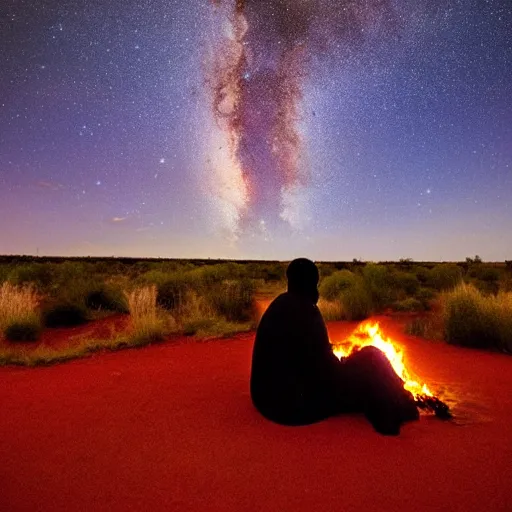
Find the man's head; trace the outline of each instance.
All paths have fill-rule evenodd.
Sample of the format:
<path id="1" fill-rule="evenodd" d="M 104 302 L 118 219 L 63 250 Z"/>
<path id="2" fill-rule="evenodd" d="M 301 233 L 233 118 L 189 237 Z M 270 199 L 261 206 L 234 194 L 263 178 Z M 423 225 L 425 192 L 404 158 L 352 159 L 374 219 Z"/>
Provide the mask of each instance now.
<path id="1" fill-rule="evenodd" d="M 317 303 L 319 296 L 317 287 L 319 279 L 319 273 L 317 267 L 312 261 L 305 258 L 299 258 L 292 261 L 287 268 L 286 274 L 288 281 L 288 291 L 295 294 L 300 295 L 310 300 L 315 304 Z"/>

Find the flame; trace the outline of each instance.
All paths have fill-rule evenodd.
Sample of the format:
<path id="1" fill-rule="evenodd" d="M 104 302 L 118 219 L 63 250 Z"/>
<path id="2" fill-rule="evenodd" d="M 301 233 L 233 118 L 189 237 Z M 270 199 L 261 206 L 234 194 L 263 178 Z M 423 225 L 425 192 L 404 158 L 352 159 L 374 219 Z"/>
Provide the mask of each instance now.
<path id="1" fill-rule="evenodd" d="M 404 354 L 401 348 L 397 346 L 394 342 L 384 336 L 380 329 L 379 322 L 366 321 L 360 324 L 356 330 L 342 343 L 333 343 L 333 353 L 340 359 L 348 356 L 353 352 L 358 350 L 366 346 L 373 346 L 381 350 L 387 357 L 395 371 L 405 383 L 404 387 L 413 394 L 415 398 L 422 396 L 427 396 L 432 397 L 433 395 L 428 386 L 413 379 L 406 367 L 404 360 Z"/>

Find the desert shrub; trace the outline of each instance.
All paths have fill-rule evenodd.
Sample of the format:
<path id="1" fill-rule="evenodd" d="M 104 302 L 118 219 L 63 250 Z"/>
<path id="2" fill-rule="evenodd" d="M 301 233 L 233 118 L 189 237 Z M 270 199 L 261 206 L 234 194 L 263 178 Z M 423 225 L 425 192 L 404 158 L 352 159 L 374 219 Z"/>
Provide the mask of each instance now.
<path id="1" fill-rule="evenodd" d="M 471 285 L 462 284 L 452 291 L 443 294 L 445 332 L 448 343 L 477 348 L 495 348 L 506 350 L 512 350 L 512 293 L 503 293 L 496 296 L 485 296 L 478 289 Z"/>
<path id="2" fill-rule="evenodd" d="M 201 282 L 206 285 L 211 285 L 228 280 L 235 280 L 246 279 L 252 277 L 245 266 L 241 264 L 233 262 L 228 262 L 228 263 L 209 265 L 205 265 L 196 271 Z"/>
<path id="3" fill-rule="evenodd" d="M 475 280 L 470 282 L 481 292 L 485 295 L 497 295 L 500 289 L 500 283 L 497 281 L 485 281 Z"/>
<path id="4" fill-rule="evenodd" d="M 85 304 L 74 302 L 65 301 L 61 302 L 52 302 L 46 305 L 43 311 L 43 322 L 46 327 L 70 327 L 80 325 L 88 322 L 89 318 Z"/>
<path id="5" fill-rule="evenodd" d="M 366 289 L 370 297 L 375 310 L 380 310 L 393 302 L 396 296 L 397 284 L 386 266 L 372 263 L 368 263 L 364 268 L 362 272 Z"/>
<path id="6" fill-rule="evenodd" d="M 344 320 L 345 318 L 343 307 L 341 300 L 337 299 L 333 301 L 328 301 L 324 299 L 320 299 L 318 302 L 318 306 L 320 310 L 325 321 L 335 321 Z"/>
<path id="7" fill-rule="evenodd" d="M 98 261 L 93 264 L 93 270 L 94 274 L 103 274 L 103 275 L 111 273 L 112 269 L 110 265 L 107 261 Z"/>
<path id="8" fill-rule="evenodd" d="M 243 279 L 238 281 L 226 281 L 210 289 L 207 293 L 207 298 L 217 314 L 223 316 L 229 321 L 240 322 L 244 322 L 252 318 L 254 311 L 254 305 L 255 287 L 253 282 L 247 279 Z"/>
<path id="9" fill-rule="evenodd" d="M 92 288 L 86 293 L 85 300 L 85 304 L 87 308 L 95 310 L 101 310 L 112 311 L 122 313 L 128 313 L 129 311 L 127 300 L 121 289 L 112 285 L 102 284 Z"/>
<path id="10" fill-rule="evenodd" d="M 12 270 L 10 266 L 8 265 L 0 264 L 0 286 L 3 282 L 7 281 Z"/>
<path id="11" fill-rule="evenodd" d="M 29 341 L 36 341 L 40 336 L 42 332 L 42 327 L 40 317 L 34 314 L 33 317 L 15 321 L 6 326 L 4 333 L 5 338 L 10 341 L 20 341 L 24 342 Z"/>
<path id="12" fill-rule="evenodd" d="M 340 295 L 340 299 L 342 306 L 344 317 L 348 320 L 363 320 L 372 314 L 373 308 L 372 296 L 362 280 L 358 279 L 353 285 L 343 291 Z"/>
<path id="13" fill-rule="evenodd" d="M 0 332 L 4 332 L 6 328 L 14 323 L 35 322 L 39 315 L 37 309 L 39 305 L 39 298 L 33 287 L 28 285 L 22 286 L 16 286 L 8 282 L 4 282 L 0 287 Z"/>
<path id="14" fill-rule="evenodd" d="M 9 276 L 9 281 L 16 285 L 21 286 L 30 284 L 36 287 L 40 291 L 45 290 L 52 283 L 53 276 L 51 268 L 48 264 L 40 263 L 32 263 L 30 264 L 26 264 L 15 266 L 12 270 Z"/>
<path id="15" fill-rule="evenodd" d="M 212 285 L 223 281 L 230 278 L 236 277 L 236 272 L 232 272 L 232 267 L 228 264 L 217 264 L 213 265 L 207 265 L 197 269 L 190 273 L 200 282 L 206 285 Z"/>
<path id="16" fill-rule="evenodd" d="M 175 275 L 172 273 L 167 273 L 157 269 L 152 269 L 140 275 L 135 281 L 135 285 L 143 287 L 144 286 L 153 284 L 157 286 L 165 281 L 171 275 Z"/>
<path id="17" fill-rule="evenodd" d="M 340 297 L 341 293 L 355 285 L 358 278 L 355 274 L 348 270 L 341 270 L 333 273 L 321 281 L 319 288 L 320 296 L 328 301 L 333 301 Z"/>
<path id="18" fill-rule="evenodd" d="M 430 270 L 429 275 L 428 285 L 440 291 L 443 290 L 447 290 L 456 286 L 462 282 L 463 270 L 458 265 L 446 263 L 447 264 L 439 264 L 435 266 Z"/>
<path id="19" fill-rule="evenodd" d="M 319 270 L 320 280 L 324 279 L 327 277 L 331 276 L 332 274 L 336 272 L 336 268 L 334 265 L 330 264 L 322 263 L 318 263 L 317 266 Z"/>
<path id="20" fill-rule="evenodd" d="M 185 294 L 178 308 L 174 312 L 177 323 L 183 333 L 187 335 L 206 336 L 222 336 L 245 330 L 252 326 L 253 309 L 255 288 L 251 279 L 223 283 L 209 288 L 203 288 L 200 293 L 189 289 Z"/>
<path id="21" fill-rule="evenodd" d="M 283 263 L 268 263 L 264 264 L 261 270 L 262 276 L 266 281 L 280 281 L 285 279 L 287 264 Z"/>
<path id="22" fill-rule="evenodd" d="M 475 264 L 481 264 L 482 262 L 481 256 L 477 255 L 473 258 L 469 257 L 466 257 L 465 261 L 468 265 Z"/>
<path id="23" fill-rule="evenodd" d="M 59 289 L 68 288 L 75 288 L 77 283 L 87 282 L 94 272 L 94 266 L 85 262 L 71 261 L 65 261 L 52 265 L 53 283 L 55 288 Z"/>
<path id="24" fill-rule="evenodd" d="M 412 297 L 408 297 L 404 299 L 393 303 L 393 309 L 396 311 L 406 312 L 421 311 L 425 309 L 422 302 L 416 298 Z"/>
<path id="25" fill-rule="evenodd" d="M 414 273 L 420 285 L 424 285 L 429 283 L 430 278 L 430 271 L 428 268 L 421 266 L 415 266 L 414 269 Z"/>
<path id="26" fill-rule="evenodd" d="M 468 275 L 471 279 L 467 280 L 483 293 L 488 295 L 492 294 L 496 295 L 500 289 L 500 281 L 501 273 L 497 268 L 482 264 L 473 264 L 469 270 Z"/>
<path id="27" fill-rule="evenodd" d="M 131 335 L 131 340 L 137 344 L 143 344 L 148 342 L 161 340 L 167 332 L 167 327 L 165 322 L 157 307 L 157 290 L 155 285 L 134 289 L 126 295 L 127 302 L 132 320 L 133 331 Z"/>
<path id="28" fill-rule="evenodd" d="M 96 280 L 96 279 L 85 274 L 73 279 L 68 280 L 61 276 L 58 277 L 51 288 L 46 295 L 43 309 L 47 309 L 55 305 L 75 305 L 85 310 L 87 309 L 86 304 L 86 299 L 89 293 L 94 290 L 102 287 L 103 283 Z"/>
<path id="29" fill-rule="evenodd" d="M 432 289 L 420 287 L 415 294 L 415 298 L 420 301 L 424 310 L 429 310 L 431 307 L 431 301 L 436 297 L 436 293 Z"/>
<path id="30" fill-rule="evenodd" d="M 181 325 L 185 325 L 188 322 L 193 322 L 205 319 L 217 319 L 218 317 L 211 304 L 204 295 L 201 295 L 191 289 L 185 295 L 180 305 L 179 309 L 176 310 L 177 319 Z"/>
<path id="31" fill-rule="evenodd" d="M 392 278 L 394 282 L 395 289 L 404 291 L 406 295 L 411 296 L 416 294 L 420 286 L 420 282 L 415 274 L 407 272 L 398 271 L 392 274 Z"/>
<path id="32" fill-rule="evenodd" d="M 490 282 L 494 282 L 499 281 L 500 277 L 500 272 L 497 268 L 484 265 L 474 265 L 469 272 L 469 276 L 477 279 L 483 281 Z"/>
<path id="33" fill-rule="evenodd" d="M 167 274 L 164 280 L 160 281 L 157 285 L 157 303 L 159 306 L 172 311 L 176 310 L 180 308 L 188 292 L 192 290 L 197 290 L 201 288 L 200 276 L 197 274 L 188 273 L 184 274 L 177 273 L 173 274 Z"/>

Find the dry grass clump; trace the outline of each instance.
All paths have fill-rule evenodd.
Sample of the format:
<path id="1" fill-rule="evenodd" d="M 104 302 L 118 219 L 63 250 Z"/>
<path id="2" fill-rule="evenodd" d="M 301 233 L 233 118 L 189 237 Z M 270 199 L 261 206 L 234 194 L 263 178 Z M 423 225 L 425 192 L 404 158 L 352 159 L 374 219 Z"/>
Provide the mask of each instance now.
<path id="1" fill-rule="evenodd" d="M 40 315 L 37 309 L 39 305 L 39 298 L 34 288 L 28 285 L 21 286 L 16 286 L 8 282 L 4 282 L 0 287 L 0 336 L 4 336 L 15 341 L 28 341 L 37 339 L 41 332 L 42 328 Z"/>
<path id="2" fill-rule="evenodd" d="M 131 344 L 142 344 L 146 342 L 162 340 L 169 331 L 169 327 L 161 312 L 157 307 L 157 289 L 155 285 L 138 288 L 126 293 L 127 302 L 132 321 L 133 330 L 130 338 Z"/>
<path id="3" fill-rule="evenodd" d="M 448 343 L 478 348 L 492 348 L 503 350 L 512 351 L 512 292 L 502 292 L 497 295 L 485 295 L 472 285 L 462 284 L 451 291 L 444 293 L 442 297 L 445 336 Z"/>

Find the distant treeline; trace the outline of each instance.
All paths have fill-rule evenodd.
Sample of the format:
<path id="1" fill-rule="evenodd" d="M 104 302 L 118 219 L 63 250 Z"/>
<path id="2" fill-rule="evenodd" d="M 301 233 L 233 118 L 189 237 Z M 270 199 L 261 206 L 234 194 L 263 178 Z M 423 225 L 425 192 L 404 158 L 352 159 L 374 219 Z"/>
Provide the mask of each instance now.
<path id="1" fill-rule="evenodd" d="M 184 258 L 148 258 L 124 257 L 68 256 L 45 256 L 23 255 L 0 255 L 0 264 L 49 263 L 60 263 L 68 261 L 95 263 L 113 263 L 127 265 L 134 265 L 145 262 L 150 263 L 169 262 L 199 266 L 229 263 L 246 264 L 280 264 L 286 261 L 274 260 L 225 259 L 199 258 L 188 259 Z M 432 268 L 440 264 L 455 264 L 467 270 L 468 266 L 475 263 L 484 263 L 476 256 L 476 260 L 468 257 L 465 261 L 445 261 L 441 262 L 427 261 L 416 261 L 408 258 L 395 261 L 385 261 L 375 262 L 375 264 L 386 266 L 392 265 L 406 268 L 418 265 L 428 268 Z M 339 270 L 348 269 L 356 267 L 364 267 L 368 262 L 362 260 L 354 259 L 350 261 L 316 261 L 322 265 L 327 265 Z M 488 266 L 512 268 L 512 260 L 506 260 L 502 262 L 484 262 Z"/>
<path id="2" fill-rule="evenodd" d="M 133 265 L 143 262 L 153 263 L 166 262 L 172 262 L 180 264 L 191 264 L 197 266 L 221 264 L 222 263 L 234 263 L 245 264 L 250 263 L 273 264 L 280 263 L 276 260 L 247 260 L 199 258 L 190 259 L 182 258 L 147 258 L 125 257 L 117 257 L 113 256 L 109 257 L 83 256 L 45 256 L 23 255 L 0 255 L 0 264 L 35 263 L 61 263 L 65 261 L 70 261 L 94 263 L 105 263 L 114 262 L 129 265 Z"/>

